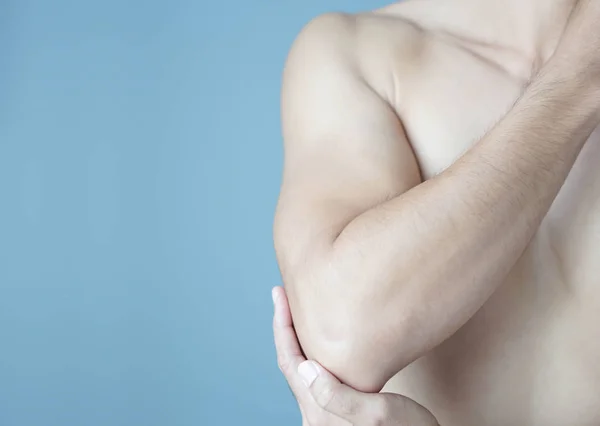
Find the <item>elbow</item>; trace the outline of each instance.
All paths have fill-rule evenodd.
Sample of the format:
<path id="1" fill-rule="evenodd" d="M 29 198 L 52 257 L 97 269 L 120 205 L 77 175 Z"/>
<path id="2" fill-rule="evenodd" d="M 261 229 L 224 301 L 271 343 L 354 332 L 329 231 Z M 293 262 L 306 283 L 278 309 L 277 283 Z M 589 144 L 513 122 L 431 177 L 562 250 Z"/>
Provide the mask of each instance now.
<path id="1" fill-rule="evenodd" d="M 360 342 L 357 342 L 353 337 L 346 340 L 332 343 L 319 348 L 316 352 L 316 360 L 341 381 L 351 387 L 359 391 L 369 393 L 379 393 L 387 382 L 396 372 L 389 368 L 385 361 L 386 355 L 376 346 L 372 346 L 368 347 Z"/>
<path id="2" fill-rule="evenodd" d="M 307 328 L 305 324 L 296 326 L 297 333 L 302 347 L 307 357 L 316 361 L 333 374 L 341 381 L 353 388 L 362 392 L 373 393 L 379 392 L 391 377 L 404 367 L 401 360 L 402 354 L 398 348 L 403 346 L 395 339 L 390 338 L 391 333 L 385 333 L 373 319 L 354 313 L 350 315 L 335 315 L 339 319 L 335 324 L 322 322 Z"/>
<path id="3" fill-rule="evenodd" d="M 286 285 L 295 328 L 300 344 L 307 358 L 315 360 L 344 383 L 359 391 L 370 393 L 379 392 L 392 377 L 409 363 L 407 347 L 403 342 L 409 342 L 409 312 L 400 305 L 406 305 L 372 292 L 371 287 L 346 281 L 341 284 L 337 273 L 331 275 L 315 274 L 318 279 L 308 280 L 293 280 Z"/>

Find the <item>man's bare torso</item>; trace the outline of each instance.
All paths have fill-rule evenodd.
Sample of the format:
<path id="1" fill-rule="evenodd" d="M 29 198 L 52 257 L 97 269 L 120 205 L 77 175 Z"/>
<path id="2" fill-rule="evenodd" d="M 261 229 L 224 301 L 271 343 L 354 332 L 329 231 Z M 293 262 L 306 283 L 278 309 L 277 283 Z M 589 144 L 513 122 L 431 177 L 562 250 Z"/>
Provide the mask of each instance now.
<path id="1" fill-rule="evenodd" d="M 430 409 L 444 425 L 468 426 L 497 425 L 600 425 L 600 264 L 597 260 L 600 240 L 600 134 L 597 130 L 587 143 L 539 230 L 505 282 L 466 325 L 441 345 L 396 375 L 384 390 L 409 396 Z M 453 35 L 453 15 L 434 13 L 430 2 L 411 1 L 359 16 L 363 40 L 361 59 L 368 82 L 396 111 L 401 117 L 424 179 L 429 179 L 446 168 L 475 143 L 515 102 L 534 70 L 518 54 L 478 43 L 477 34 Z"/>

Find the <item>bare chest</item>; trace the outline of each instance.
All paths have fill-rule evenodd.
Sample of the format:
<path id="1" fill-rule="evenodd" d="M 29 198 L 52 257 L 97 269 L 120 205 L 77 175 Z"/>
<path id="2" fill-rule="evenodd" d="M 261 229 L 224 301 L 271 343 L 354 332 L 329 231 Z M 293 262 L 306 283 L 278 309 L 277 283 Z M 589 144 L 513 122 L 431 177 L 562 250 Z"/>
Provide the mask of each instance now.
<path id="1" fill-rule="evenodd" d="M 600 217 L 600 128 L 588 141 L 534 238 L 506 281 L 475 316 L 450 339 L 406 369 L 390 382 L 390 389 L 411 394 L 420 402 L 444 413 L 449 424 L 551 424 L 597 424 L 600 420 L 600 372 L 596 362 L 600 357 Z M 479 140 L 511 107 L 523 90 L 524 83 L 496 65 L 462 49 L 440 43 L 429 47 L 424 66 L 411 76 L 410 83 L 403 91 L 403 107 L 397 106 L 425 180 L 443 171 Z"/>
<path id="2" fill-rule="evenodd" d="M 410 83 L 411 89 L 404 92 L 404 105 L 397 107 L 421 170 L 423 179 L 429 179 L 447 168 L 482 138 L 509 110 L 525 88 L 526 83 L 511 76 L 501 68 L 468 52 L 441 44 L 430 49 L 430 56 L 418 74 Z M 539 268 L 547 270 L 549 262 L 556 266 L 556 273 L 564 288 L 571 294 L 600 297 L 600 207 L 600 127 L 590 136 L 526 253 L 516 267 L 520 270 Z M 524 146 L 528 140 L 522 140 Z"/>

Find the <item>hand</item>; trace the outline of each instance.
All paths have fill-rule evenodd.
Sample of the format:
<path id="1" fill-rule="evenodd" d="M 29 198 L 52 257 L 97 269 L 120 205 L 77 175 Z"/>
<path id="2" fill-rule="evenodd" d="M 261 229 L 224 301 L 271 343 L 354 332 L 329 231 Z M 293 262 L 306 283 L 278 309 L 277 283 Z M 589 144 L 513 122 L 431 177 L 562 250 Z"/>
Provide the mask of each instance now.
<path id="1" fill-rule="evenodd" d="M 389 393 L 371 394 L 362 393 L 343 384 L 327 370 L 314 361 L 307 361 L 302 353 L 293 325 L 291 314 L 285 291 L 280 287 L 272 289 L 275 308 L 273 327 L 279 366 L 299 404 L 304 426 L 368 426 L 372 425 L 387 426 L 439 426 L 437 421 L 429 411 L 417 403 L 403 396 Z"/>

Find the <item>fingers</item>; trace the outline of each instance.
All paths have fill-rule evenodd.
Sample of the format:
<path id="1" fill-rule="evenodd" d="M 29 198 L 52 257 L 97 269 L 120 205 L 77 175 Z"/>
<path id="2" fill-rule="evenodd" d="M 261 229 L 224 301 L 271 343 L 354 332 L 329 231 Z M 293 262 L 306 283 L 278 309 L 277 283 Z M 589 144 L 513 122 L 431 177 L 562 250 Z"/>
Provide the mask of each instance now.
<path id="1" fill-rule="evenodd" d="M 334 376 L 314 361 L 306 361 L 297 338 L 293 324 L 288 300 L 283 288 L 276 286 L 273 290 L 274 311 L 273 328 L 279 366 L 299 403 L 302 416 L 303 426 L 309 426 L 308 418 L 310 414 L 303 409 L 303 404 L 315 404 L 327 412 L 356 425 L 368 425 L 375 424 L 385 426 L 401 425 L 430 426 L 438 426 L 437 421 L 429 411 L 415 402 L 400 395 L 388 394 L 370 394 L 362 393 L 343 384 Z"/>
<path id="2" fill-rule="evenodd" d="M 298 401 L 301 410 L 303 426 L 309 426 L 307 413 L 303 408 L 303 404 L 315 404 L 327 412 L 356 425 L 369 425 L 373 424 L 389 426 L 397 425 L 438 426 L 437 420 L 426 409 L 413 401 L 400 395 L 384 394 L 368 394 L 357 391 L 343 384 L 334 376 L 314 361 L 306 361 L 297 338 L 293 324 L 288 300 L 283 288 L 276 286 L 273 290 L 274 312 L 273 327 L 279 366 Z"/>
<path id="3" fill-rule="evenodd" d="M 273 329 L 279 367 L 288 378 L 296 373 L 297 366 L 305 360 L 302 354 L 293 325 L 291 314 L 286 295 L 282 287 L 275 287 L 272 292 L 274 305 L 274 310 Z"/>
<path id="4" fill-rule="evenodd" d="M 294 388 L 298 385 L 302 386 L 299 379 L 303 380 L 312 397 L 319 406 L 332 414 L 337 415 L 349 421 L 355 421 L 362 412 L 361 408 L 362 400 L 368 398 L 368 394 L 362 394 L 344 385 L 336 378 L 315 362 L 306 360 L 303 355 L 293 325 L 291 314 L 287 297 L 283 288 L 275 287 L 272 292 L 274 307 L 273 327 L 279 367 L 288 381 L 290 386 L 298 398 L 299 391 Z M 307 420 L 304 412 L 303 414 L 303 421 Z"/>
<path id="5" fill-rule="evenodd" d="M 310 398 L 306 391 L 302 388 L 302 384 L 297 372 L 298 365 L 305 360 L 294 329 L 288 301 L 284 289 L 280 287 L 276 287 L 272 289 L 272 294 L 274 305 L 274 310 L 273 327 L 277 357 L 279 367 L 287 381 L 290 389 L 297 401 L 299 406 L 302 418 L 302 426 L 310 426 L 306 413 L 302 406 L 307 397 Z"/>
<path id="6" fill-rule="evenodd" d="M 353 424 L 371 424 L 374 415 L 379 415 L 384 407 L 378 401 L 373 395 L 359 392 L 343 384 L 330 373 L 317 363 L 313 361 L 304 361 L 298 366 L 298 371 L 313 398 L 318 405 L 325 410 Z"/>
<path id="7" fill-rule="evenodd" d="M 364 426 L 369 425 L 392 426 L 440 426 L 431 412 L 411 399 L 395 394 L 370 394 L 360 392 L 343 384 L 334 376 L 317 363 L 313 361 L 304 361 L 298 366 L 298 371 L 315 402 L 324 410 L 354 425 Z"/>

